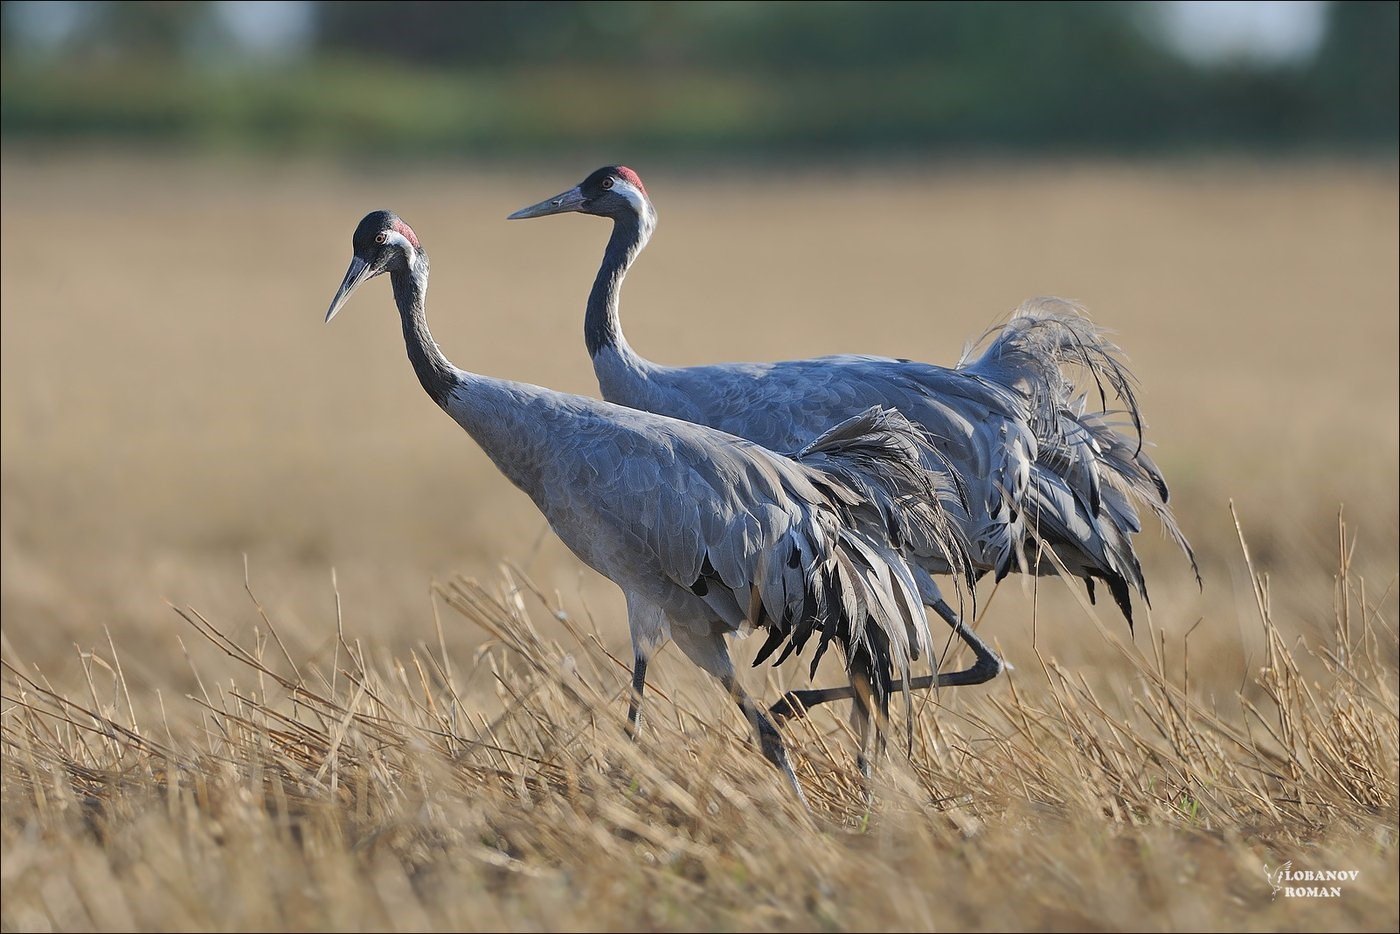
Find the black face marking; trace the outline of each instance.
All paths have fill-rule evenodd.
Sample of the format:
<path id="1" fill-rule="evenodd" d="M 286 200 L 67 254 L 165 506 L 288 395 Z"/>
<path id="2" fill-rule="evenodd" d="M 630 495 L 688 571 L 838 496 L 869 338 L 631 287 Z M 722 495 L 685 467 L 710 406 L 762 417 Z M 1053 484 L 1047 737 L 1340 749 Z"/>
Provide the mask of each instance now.
<path id="1" fill-rule="evenodd" d="M 382 250 L 384 241 L 378 238 L 380 234 L 394 227 L 394 222 L 399 221 L 398 217 L 392 211 L 380 210 L 366 215 L 357 227 L 352 238 L 352 246 L 356 255 L 366 259 Z"/>
<path id="2" fill-rule="evenodd" d="M 402 252 L 402 248 L 393 242 L 392 234 L 397 233 L 409 242 L 417 250 L 419 245 L 410 227 L 391 211 L 381 210 L 366 215 L 357 227 L 352 238 L 353 253 L 375 269 L 376 273 L 383 271 L 395 257 Z"/>
<path id="3" fill-rule="evenodd" d="M 616 178 L 620 177 L 619 166 L 605 166 L 591 173 L 579 186 L 581 193 L 590 200 L 604 195 L 613 185 Z"/>
<path id="4" fill-rule="evenodd" d="M 618 185 L 624 182 L 646 198 L 645 189 L 636 173 L 626 166 L 610 165 L 597 169 L 577 186 L 583 201 L 576 210 L 580 213 L 608 217 L 621 220 L 637 216 L 638 208 L 632 199 L 618 190 Z"/>

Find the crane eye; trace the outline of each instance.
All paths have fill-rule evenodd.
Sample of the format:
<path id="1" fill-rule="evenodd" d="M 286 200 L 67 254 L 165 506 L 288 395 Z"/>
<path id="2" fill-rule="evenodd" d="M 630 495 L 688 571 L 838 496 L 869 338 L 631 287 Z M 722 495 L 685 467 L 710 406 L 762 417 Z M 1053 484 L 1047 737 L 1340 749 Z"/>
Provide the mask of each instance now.
<path id="1" fill-rule="evenodd" d="M 377 234 L 375 238 L 375 242 L 379 244 L 384 244 L 387 239 L 387 232 L 382 231 Z"/>
<path id="2" fill-rule="evenodd" d="M 612 189 L 614 185 L 615 181 L 612 177 L 608 177 L 603 180 L 602 185 L 603 189 L 608 190 Z"/>

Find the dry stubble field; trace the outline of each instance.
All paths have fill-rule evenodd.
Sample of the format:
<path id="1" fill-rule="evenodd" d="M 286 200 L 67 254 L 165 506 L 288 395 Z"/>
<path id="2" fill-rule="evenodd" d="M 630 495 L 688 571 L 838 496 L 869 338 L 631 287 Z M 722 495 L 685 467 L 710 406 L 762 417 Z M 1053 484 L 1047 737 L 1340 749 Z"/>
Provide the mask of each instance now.
<path id="1" fill-rule="evenodd" d="M 580 310 L 607 231 L 601 220 L 572 217 L 506 224 L 504 214 L 575 183 L 592 165 L 523 174 L 416 167 L 391 175 L 307 165 L 11 155 L 4 157 L 0 435 L 3 439 L 3 930 L 102 928 L 1093 928 L 1394 929 L 1397 924 L 1397 185 L 1393 164 L 1094 164 L 671 174 L 642 165 L 662 226 L 625 290 L 624 319 L 633 346 L 663 362 L 777 358 L 856 349 L 951 363 L 967 341 L 1032 294 L 1073 296 L 1116 333 L 1139 374 L 1149 430 L 1184 527 L 1201 554 L 1205 591 L 1154 531 L 1141 538 L 1155 604 L 1135 632 L 1056 581 L 983 589 L 980 627 L 1018 668 L 987 687 L 942 692 L 919 707 L 913 755 L 887 758 L 866 808 L 841 720 L 824 713 L 790 731 L 819 821 L 798 814 L 725 700 L 667 649 L 654 671 L 651 719 L 637 748 L 621 739 L 627 637 L 617 590 L 567 555 L 529 504 L 422 394 L 405 360 L 387 286 L 372 282 L 329 328 L 320 319 L 349 259 L 349 232 L 368 209 L 390 206 L 412 223 L 434 259 L 430 314 L 438 340 L 460 366 L 591 393 Z M 1263 870 L 1290 861 L 1294 870 L 1359 870 L 1338 899 L 1273 898 Z M 795 665 L 748 676 L 768 696 L 803 681 Z"/>

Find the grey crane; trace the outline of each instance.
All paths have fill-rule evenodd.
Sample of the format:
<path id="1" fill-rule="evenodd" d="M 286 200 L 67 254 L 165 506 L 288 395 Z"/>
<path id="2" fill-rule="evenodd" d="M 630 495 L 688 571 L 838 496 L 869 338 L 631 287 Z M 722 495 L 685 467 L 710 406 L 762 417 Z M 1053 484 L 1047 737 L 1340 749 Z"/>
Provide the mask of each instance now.
<path id="1" fill-rule="evenodd" d="M 991 343 L 980 356 L 951 369 L 904 359 L 849 354 L 780 362 L 668 367 L 637 355 L 621 333 L 619 298 L 624 276 L 655 230 L 657 215 L 637 172 L 621 165 L 602 167 L 562 194 L 509 215 L 512 220 L 575 212 L 610 218 L 614 227 L 586 304 L 585 340 L 603 396 L 609 401 L 718 428 L 777 450 L 796 449 L 832 422 L 873 405 L 893 407 L 930 432 L 944 460 L 928 460 L 930 471 L 954 470 L 966 493 L 967 509 L 958 519 L 977 572 L 1054 574 L 1056 565 L 1047 548 L 1094 593 L 1094 580 L 1103 580 L 1131 628 L 1133 588 L 1147 601 L 1146 584 L 1130 538 L 1142 529 L 1135 503 L 1150 509 L 1187 556 L 1200 582 L 1195 558 L 1168 507 L 1168 489 L 1161 473 L 1143 450 L 1141 418 L 1132 377 L 1116 347 L 1071 304 L 1054 298 L 1029 302 L 1008 323 L 988 334 Z M 910 687 L 981 683 L 996 676 L 1004 665 L 925 581 L 924 599 L 974 651 L 975 663 L 966 670 L 917 678 Z M 1080 366 L 1096 384 L 1105 410 L 1108 388 L 1120 400 L 1137 435 L 1133 440 L 1119 431 L 1108 411 L 1089 411 L 1067 369 Z M 792 692 L 771 711 L 781 717 L 828 700 L 851 696 L 850 688 Z M 919 555 L 923 570 L 947 570 L 936 555 Z"/>
<path id="2" fill-rule="evenodd" d="M 790 458 L 708 427 L 548 389 L 462 371 L 448 361 L 428 331 L 425 308 L 429 261 L 412 229 L 393 212 L 379 211 L 366 215 L 353 234 L 353 259 L 325 317 L 330 322 L 361 282 L 388 273 L 410 361 L 426 393 L 474 439 L 511 482 L 528 494 L 573 554 L 620 586 L 626 599 L 635 664 L 628 730 L 637 726 L 648 661 L 668 633 L 686 656 L 730 691 L 757 734 L 762 751 L 802 796 L 777 729 L 737 682 L 724 635 L 753 627 L 768 631 L 760 656 L 782 649 L 776 665 L 817 636 L 812 668 L 833 640 L 845 656 L 853 687 L 874 704 L 852 712 L 862 739 L 862 761 L 886 713 L 891 693 L 908 680 L 910 661 L 929 651 L 930 637 L 919 599 L 918 571 L 899 552 L 911 542 L 937 543 L 955 565 L 959 543 L 922 466 L 928 444 L 922 432 L 893 410 L 868 409 L 822 433 Z"/>

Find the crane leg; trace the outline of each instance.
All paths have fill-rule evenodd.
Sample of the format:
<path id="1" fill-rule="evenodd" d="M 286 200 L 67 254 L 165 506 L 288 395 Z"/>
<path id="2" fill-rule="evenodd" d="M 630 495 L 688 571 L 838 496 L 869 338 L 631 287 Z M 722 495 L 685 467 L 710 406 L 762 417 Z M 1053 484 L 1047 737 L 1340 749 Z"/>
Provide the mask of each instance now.
<path id="1" fill-rule="evenodd" d="M 872 699 L 869 685 L 861 681 L 854 692 L 850 718 L 850 724 L 859 741 L 859 750 L 856 760 L 857 767 L 867 784 L 866 792 L 868 796 L 872 767 L 871 762 L 872 752 L 883 748 L 883 733 L 875 728 Z"/>
<path id="2" fill-rule="evenodd" d="M 790 788 L 804 808 L 810 812 L 810 807 L 798 781 L 777 727 L 765 712 L 747 693 L 737 679 L 727 646 L 720 632 L 701 633 L 689 628 L 675 626 L 672 630 L 673 641 L 692 662 L 716 678 L 736 702 L 753 728 L 763 754 L 784 776 Z"/>
<path id="3" fill-rule="evenodd" d="M 626 731 L 629 738 L 635 740 L 640 723 L 641 713 L 641 706 L 645 684 L 646 673 L 648 666 L 648 658 L 639 653 L 634 656 L 634 665 L 632 681 L 632 692 L 629 702 Z"/>
<path id="4" fill-rule="evenodd" d="M 935 610 L 973 651 L 976 657 L 973 665 L 962 671 L 934 674 L 910 679 L 907 686 L 911 690 L 919 690 L 935 687 L 964 686 L 984 683 L 996 677 L 1008 666 L 973 632 L 967 628 L 947 603 L 939 598 L 932 605 Z M 856 697 L 855 689 L 849 685 L 835 688 L 788 691 L 768 712 L 780 722 L 827 702 Z M 891 684 L 892 692 L 906 689 L 903 681 Z"/>
<path id="5" fill-rule="evenodd" d="M 648 661 L 664 638 L 665 629 L 660 608 L 651 602 L 630 594 L 627 599 L 629 625 L 634 651 L 634 665 L 626 731 L 629 738 L 636 740 L 641 720 L 641 711 Z"/>
<path id="6" fill-rule="evenodd" d="M 933 604 L 934 609 L 973 652 L 975 656 L 974 664 L 963 671 L 939 675 L 938 686 L 974 685 L 984 683 L 996 677 L 1005 669 L 1010 667 L 964 623 L 957 613 L 940 597 Z"/>

